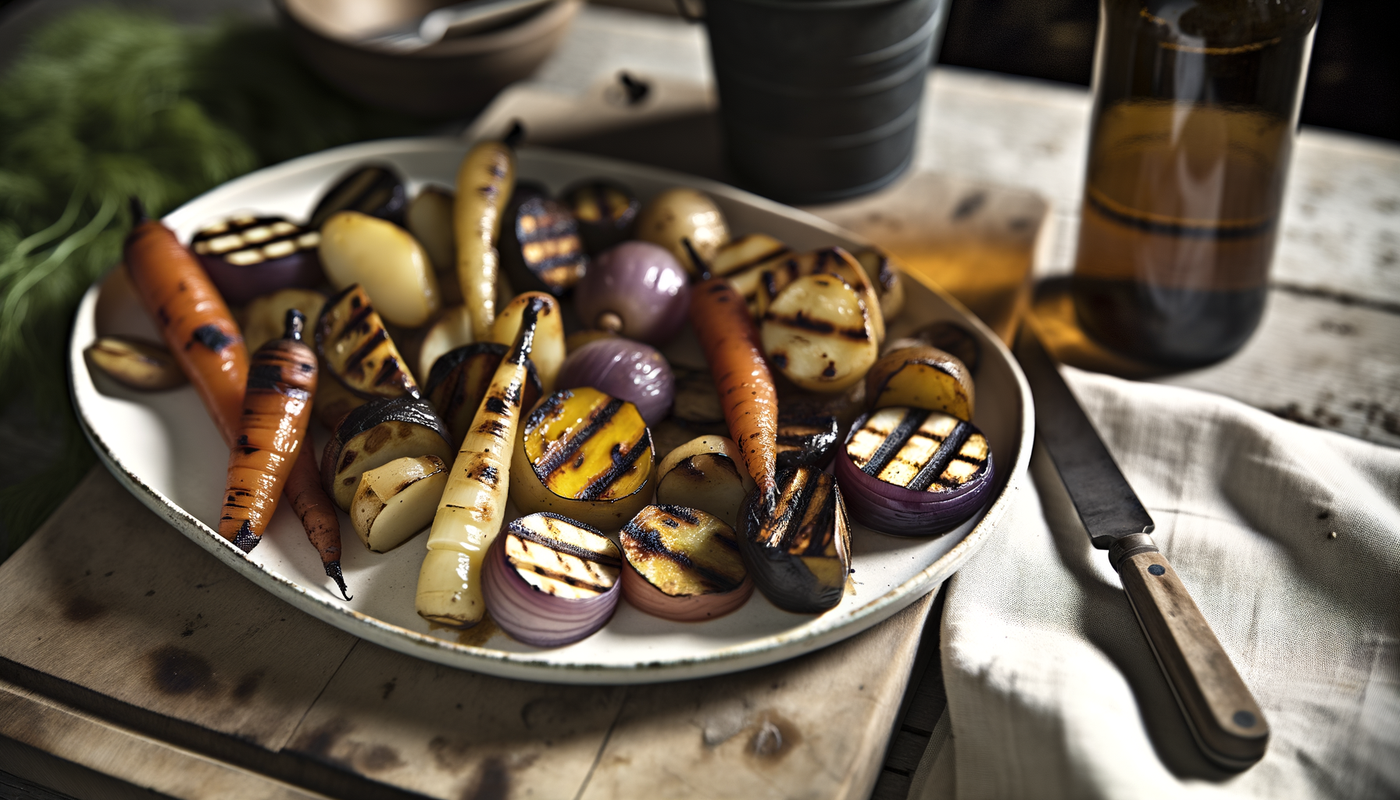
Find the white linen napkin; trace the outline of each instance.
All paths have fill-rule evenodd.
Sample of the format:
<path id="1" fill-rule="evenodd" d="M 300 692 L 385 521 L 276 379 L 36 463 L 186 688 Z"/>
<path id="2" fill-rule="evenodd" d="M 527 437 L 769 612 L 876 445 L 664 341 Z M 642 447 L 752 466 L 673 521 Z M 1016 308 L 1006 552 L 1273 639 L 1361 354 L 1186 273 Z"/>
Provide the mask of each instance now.
<path id="1" fill-rule="evenodd" d="M 997 536 L 951 580 L 942 623 L 942 663 L 949 704 L 916 773 L 910 798 L 1152 798 L 1156 797 L 1365 798 L 1400 796 L 1400 451 L 1301 426 L 1215 395 L 1064 369 L 1065 376 L 1157 525 L 1154 540 L 1170 560 L 1264 711 L 1273 733 L 1265 759 L 1240 774 L 1217 770 L 1199 754 L 1105 553 L 1093 549 L 1048 457 L 1038 447 L 1031 466 L 1033 481 Z"/>

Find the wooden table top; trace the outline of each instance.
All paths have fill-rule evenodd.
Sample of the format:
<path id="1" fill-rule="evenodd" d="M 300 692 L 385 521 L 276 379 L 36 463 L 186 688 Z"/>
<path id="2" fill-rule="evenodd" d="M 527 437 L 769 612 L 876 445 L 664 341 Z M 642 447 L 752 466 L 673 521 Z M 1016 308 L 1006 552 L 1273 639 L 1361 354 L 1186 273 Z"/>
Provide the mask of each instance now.
<path id="1" fill-rule="evenodd" d="M 650 687 L 564 687 L 497 679 L 436 666 L 371 645 L 296 612 L 232 573 L 141 506 L 99 468 L 24 548 L 0 567 L 0 768 L 76 796 L 146 796 L 144 788 L 174 797 L 868 797 L 902 797 L 942 707 L 935 615 L 925 634 L 932 596 L 854 639 L 791 661 L 730 676 Z M 1268 310 L 1260 330 L 1240 354 L 1208 369 L 1150 379 L 1220 392 L 1284 415 L 1377 442 L 1400 445 L 1400 147 L 1332 133 L 1304 130 L 1295 158 Z M 1047 200 L 1048 222 L 1022 266 L 1042 281 L 1034 311 L 1047 326 L 1057 321 L 1053 278 L 1069 272 L 1081 179 L 1089 98 L 1083 90 L 966 71 L 932 71 L 912 177 L 869 199 L 815 210 L 893 249 L 916 252 L 909 236 L 929 207 L 908 201 L 934 182 L 967 190 L 998 185 L 1032 191 Z M 664 143 L 634 158 L 723 178 L 700 30 L 661 18 L 588 8 L 560 52 L 528 88 L 571 108 L 591 103 L 599 81 L 621 67 L 675 86 L 697 86 L 674 110 Z M 614 135 L 558 135 L 580 149 L 616 155 L 654 137 Z M 1062 357 L 1077 356 L 1072 336 L 1060 338 Z"/>

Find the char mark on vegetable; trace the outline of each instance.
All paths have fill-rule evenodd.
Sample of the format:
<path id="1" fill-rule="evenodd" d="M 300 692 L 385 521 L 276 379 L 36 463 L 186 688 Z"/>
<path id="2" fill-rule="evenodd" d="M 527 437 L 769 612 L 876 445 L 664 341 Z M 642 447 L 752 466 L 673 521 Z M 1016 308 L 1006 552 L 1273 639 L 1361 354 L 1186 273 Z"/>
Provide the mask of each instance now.
<path id="1" fill-rule="evenodd" d="M 948 465 L 956 456 L 971 432 L 971 427 L 965 422 L 959 422 L 954 429 L 943 441 L 931 459 L 925 463 L 906 488 L 916 491 L 926 491 L 944 472 Z"/>
<path id="2" fill-rule="evenodd" d="M 511 534 L 560 553 L 571 555 L 581 560 L 615 568 L 621 568 L 621 559 L 558 539 L 542 535 L 516 520 L 507 527 Z M 609 587 L 594 587 L 601 592 Z M 579 525 L 571 521 L 570 525 Z"/>
<path id="3" fill-rule="evenodd" d="M 346 359 L 344 370 L 347 374 L 363 374 L 364 363 L 387 338 L 387 331 L 381 327 L 361 343 L 359 348 Z M 384 374 L 381 369 L 380 375 Z"/>
<path id="4" fill-rule="evenodd" d="M 699 524 L 699 518 L 695 515 L 691 509 L 681 506 L 660 504 L 656 506 L 666 514 L 679 519 L 690 525 L 695 525 Z"/>
<path id="5" fill-rule="evenodd" d="M 615 398 L 600 409 L 595 409 L 589 422 L 568 439 L 564 446 L 536 464 L 536 472 L 545 479 L 560 468 L 571 461 L 582 446 L 608 424 L 613 417 L 621 410 L 624 401 Z"/>
<path id="6" fill-rule="evenodd" d="M 259 537 L 255 536 L 252 532 L 251 526 L 249 520 L 244 520 L 241 525 L 234 541 L 234 545 L 246 553 L 250 552 L 259 542 Z"/>
<path id="7" fill-rule="evenodd" d="M 898 425 L 885 440 L 862 468 L 863 473 L 877 478 L 880 473 L 919 428 L 927 417 L 928 412 L 920 409 L 910 409 Z"/>
<path id="8" fill-rule="evenodd" d="M 215 353 L 221 352 L 237 340 L 233 337 L 229 336 L 216 325 L 212 324 L 206 324 L 195 329 L 192 333 L 192 339 Z"/>
<path id="9" fill-rule="evenodd" d="M 502 415 L 506 412 L 508 407 L 506 402 L 500 397 L 492 395 L 488 397 L 485 402 L 486 409 L 491 413 Z"/>

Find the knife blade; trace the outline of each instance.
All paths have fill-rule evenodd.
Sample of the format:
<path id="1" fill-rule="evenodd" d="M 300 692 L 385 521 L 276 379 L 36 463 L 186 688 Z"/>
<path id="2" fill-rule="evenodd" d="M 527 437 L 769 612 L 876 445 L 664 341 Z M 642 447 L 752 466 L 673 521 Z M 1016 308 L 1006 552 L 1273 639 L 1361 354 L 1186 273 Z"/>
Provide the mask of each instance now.
<path id="1" fill-rule="evenodd" d="M 1028 323 L 1021 326 L 1013 350 L 1031 387 L 1036 415 L 1036 434 L 1054 464 L 1095 548 L 1108 550 L 1110 562 L 1118 574 L 1134 612 L 1200 750 L 1211 761 L 1230 770 L 1244 769 L 1261 759 L 1267 748 L 1270 730 L 1261 709 L 1178 576 L 1150 536 L 1155 525 Z"/>

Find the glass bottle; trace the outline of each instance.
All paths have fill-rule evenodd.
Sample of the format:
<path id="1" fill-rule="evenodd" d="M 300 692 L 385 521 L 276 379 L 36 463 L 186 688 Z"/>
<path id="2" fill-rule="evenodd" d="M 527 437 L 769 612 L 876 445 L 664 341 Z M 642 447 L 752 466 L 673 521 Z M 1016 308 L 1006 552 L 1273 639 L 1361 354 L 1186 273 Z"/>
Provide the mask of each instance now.
<path id="1" fill-rule="evenodd" d="M 1303 83 L 1321 0 L 1101 0 L 1088 164 L 1072 292 L 1081 328 L 1105 347 L 1146 362 L 1177 367 L 1207 364 L 1230 355 L 1249 338 L 1262 316 L 1286 175 L 1296 130 Z"/>

